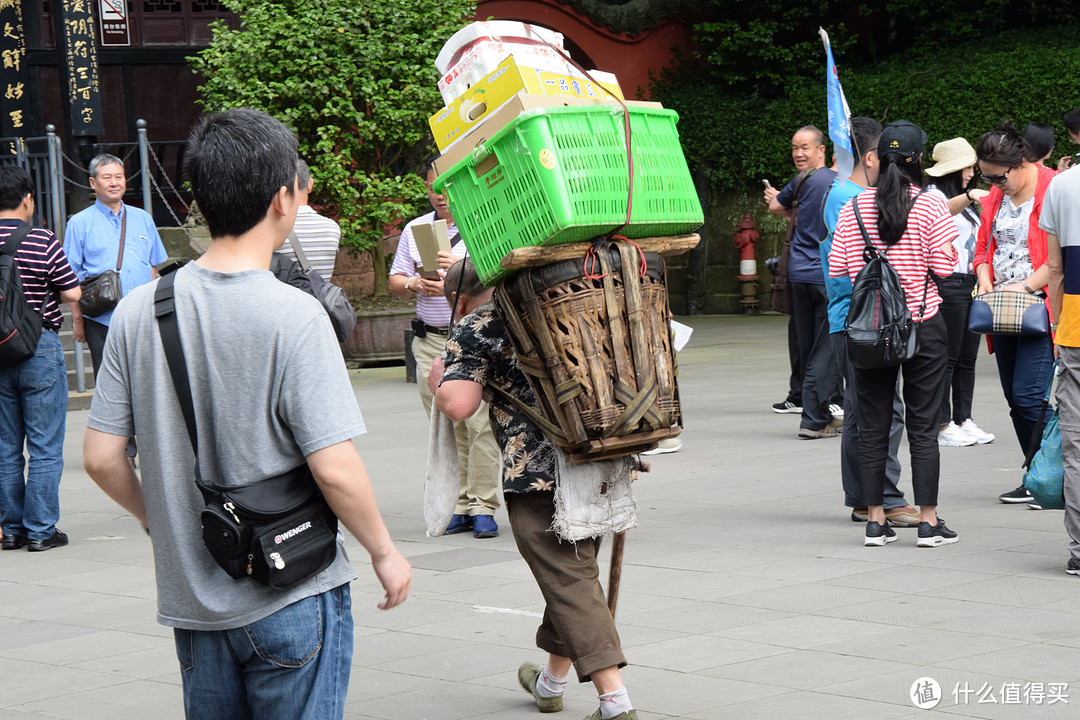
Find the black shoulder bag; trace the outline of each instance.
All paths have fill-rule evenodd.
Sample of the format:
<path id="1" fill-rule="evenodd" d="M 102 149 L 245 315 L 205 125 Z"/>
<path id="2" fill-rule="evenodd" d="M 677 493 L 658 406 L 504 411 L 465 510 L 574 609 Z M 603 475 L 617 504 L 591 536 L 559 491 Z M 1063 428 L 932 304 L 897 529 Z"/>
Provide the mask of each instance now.
<path id="1" fill-rule="evenodd" d="M 195 455 L 195 481 L 206 503 L 201 515 L 203 541 L 214 560 L 234 579 L 249 577 L 274 589 L 283 590 L 302 582 L 328 567 L 337 555 L 337 519 L 323 497 L 306 462 L 285 474 L 242 486 L 228 487 L 204 483 L 200 473 L 195 415 L 188 374 L 175 313 L 174 290 L 175 272 L 161 278 L 155 293 L 155 313 L 171 375 Z"/>

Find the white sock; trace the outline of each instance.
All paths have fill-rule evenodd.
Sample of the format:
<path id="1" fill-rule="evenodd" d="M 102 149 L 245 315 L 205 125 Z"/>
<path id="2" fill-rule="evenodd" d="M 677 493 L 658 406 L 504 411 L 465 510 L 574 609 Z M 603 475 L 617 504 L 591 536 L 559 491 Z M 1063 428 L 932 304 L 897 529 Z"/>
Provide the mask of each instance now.
<path id="1" fill-rule="evenodd" d="M 624 686 L 611 693 L 599 695 L 601 717 L 605 719 L 614 718 L 620 714 L 631 711 L 633 708 L 630 702 L 626 688 Z"/>
<path id="2" fill-rule="evenodd" d="M 557 697 L 563 695 L 568 681 L 568 675 L 561 678 L 554 677 L 551 673 L 547 665 L 545 665 L 542 670 L 537 680 L 536 687 L 537 694 L 542 697 Z"/>

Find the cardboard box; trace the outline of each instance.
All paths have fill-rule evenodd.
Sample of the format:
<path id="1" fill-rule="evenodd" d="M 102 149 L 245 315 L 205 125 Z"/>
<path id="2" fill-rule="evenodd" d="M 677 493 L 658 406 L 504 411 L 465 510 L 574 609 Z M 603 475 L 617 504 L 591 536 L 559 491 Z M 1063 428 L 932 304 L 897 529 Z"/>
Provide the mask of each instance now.
<path id="1" fill-rule="evenodd" d="M 471 154 L 474 150 L 526 110 L 549 107 L 593 105 L 602 104 L 618 106 L 611 98 L 602 100 L 519 93 L 490 113 L 480 122 L 475 124 L 470 131 L 446 148 L 434 162 L 434 168 L 437 175 L 442 175 L 467 156 Z M 661 103 L 640 101 L 624 101 L 629 106 L 661 108 Z"/>
<path id="2" fill-rule="evenodd" d="M 622 93 L 614 76 L 609 73 L 591 71 L 603 88 L 585 78 L 532 68 L 521 68 L 510 55 L 496 69 L 428 120 L 439 150 L 444 150 L 514 96 L 523 91 L 530 94 L 587 99 L 601 101 L 605 98 L 611 100 L 609 92 L 621 99 Z"/>

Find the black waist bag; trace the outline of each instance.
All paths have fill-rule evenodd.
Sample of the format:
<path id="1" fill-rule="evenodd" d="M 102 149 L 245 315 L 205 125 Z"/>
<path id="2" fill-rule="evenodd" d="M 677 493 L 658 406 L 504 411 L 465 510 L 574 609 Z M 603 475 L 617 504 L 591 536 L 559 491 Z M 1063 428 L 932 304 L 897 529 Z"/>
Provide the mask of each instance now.
<path id="1" fill-rule="evenodd" d="M 170 372 L 195 455 L 195 482 L 206 504 L 201 513 L 202 537 L 207 550 L 220 567 L 234 579 L 250 578 L 277 590 L 288 589 L 324 570 L 335 560 L 337 549 L 337 520 L 320 491 L 306 462 L 284 474 L 243 486 L 225 487 L 203 483 L 199 467 L 198 440 L 192 394 L 174 307 L 175 272 L 162 277 L 155 292 L 155 311 Z"/>
<path id="2" fill-rule="evenodd" d="M 208 502 L 201 515 L 203 541 L 214 560 L 234 579 L 248 577 L 276 589 L 287 589 L 326 569 L 335 560 L 337 549 L 337 520 L 325 501 L 305 464 L 284 475 L 264 480 L 250 485 L 223 490 L 219 488 L 203 493 Z"/>

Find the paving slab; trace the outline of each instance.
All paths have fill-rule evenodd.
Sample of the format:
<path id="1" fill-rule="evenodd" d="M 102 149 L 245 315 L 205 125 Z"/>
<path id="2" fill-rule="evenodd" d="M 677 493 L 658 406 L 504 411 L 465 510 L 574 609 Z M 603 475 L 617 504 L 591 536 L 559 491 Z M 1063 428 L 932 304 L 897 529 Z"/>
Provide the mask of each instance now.
<path id="1" fill-rule="evenodd" d="M 861 546 L 861 525 L 851 522 L 840 491 L 838 439 L 797 440 L 799 417 L 770 412 L 787 388 L 786 322 L 783 316 L 682 318 L 696 333 L 679 358 L 679 380 L 686 427 L 680 452 L 650 458 L 653 469 L 635 485 L 641 524 L 628 533 L 617 619 L 629 662 L 623 675 L 641 720 L 798 717 L 912 719 L 928 716 L 909 697 L 914 681 L 929 676 L 941 686 L 936 717 L 1071 720 L 1080 701 L 1080 579 L 1065 575 L 1066 543 L 1061 513 L 1000 504 L 995 496 L 1020 484 L 1022 453 L 1002 398 L 992 356 L 980 354 L 974 406 L 977 423 L 998 437 L 990 446 L 942 449 L 941 511 L 961 541 L 944 548 L 917 549 L 912 529 L 898 529 L 900 541 L 882 549 Z M 403 367 L 351 370 L 356 395 L 370 430 L 356 440 L 392 535 L 416 567 L 412 599 L 388 613 L 375 609 L 381 594 L 361 547 L 350 539 L 347 549 L 360 578 L 352 584 L 356 649 L 345 717 L 354 720 L 536 719 L 536 708 L 515 682 L 520 661 L 543 662 L 533 638 L 544 605 L 528 569 L 518 555 L 503 509 L 496 511 L 501 536 L 479 541 L 467 533 L 438 539 L 426 538 L 422 516 L 427 424 L 414 385 L 405 384 Z M 135 522 L 104 497 L 83 472 L 80 455 L 87 411 L 68 413 L 61 527 L 71 536 L 71 546 L 46 553 L 0 552 L 0 719 L 183 718 L 180 678 L 170 630 L 156 623 L 151 546 Z M 592 687 L 570 684 L 562 717 L 585 717 L 597 707 Z M 981 703 L 960 691 L 988 686 L 998 695 L 1017 684 L 1029 688 L 1024 703 Z M 1033 687 L 1069 683 L 1070 703 L 1039 701 Z M 906 442 L 901 449 L 903 491 L 910 491 Z"/>

